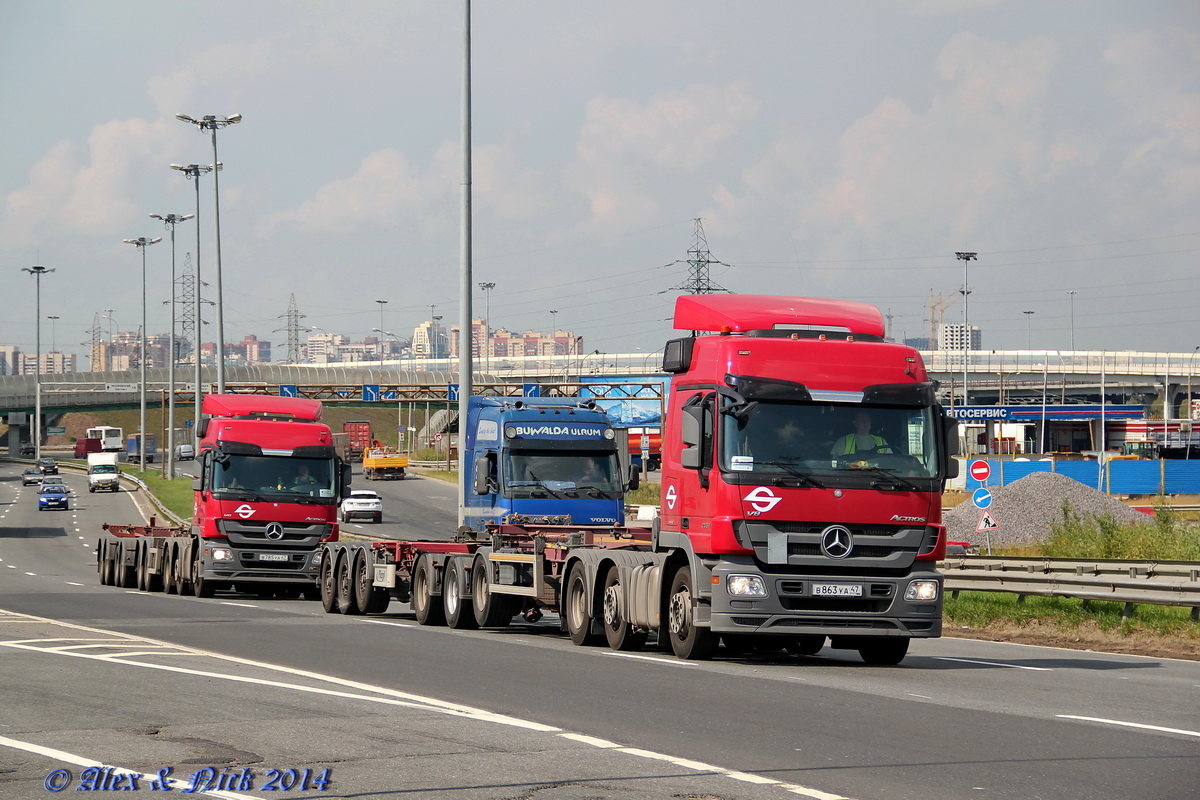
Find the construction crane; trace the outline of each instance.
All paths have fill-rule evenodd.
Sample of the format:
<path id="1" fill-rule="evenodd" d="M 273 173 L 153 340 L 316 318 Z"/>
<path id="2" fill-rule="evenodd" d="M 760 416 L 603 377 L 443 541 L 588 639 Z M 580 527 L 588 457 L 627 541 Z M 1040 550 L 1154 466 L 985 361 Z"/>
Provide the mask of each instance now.
<path id="1" fill-rule="evenodd" d="M 956 291 L 948 294 L 940 294 L 935 297 L 933 288 L 930 292 L 929 315 L 928 319 L 930 327 L 929 350 L 939 349 L 938 331 L 944 318 L 944 312 L 961 296 L 961 292 Z"/>

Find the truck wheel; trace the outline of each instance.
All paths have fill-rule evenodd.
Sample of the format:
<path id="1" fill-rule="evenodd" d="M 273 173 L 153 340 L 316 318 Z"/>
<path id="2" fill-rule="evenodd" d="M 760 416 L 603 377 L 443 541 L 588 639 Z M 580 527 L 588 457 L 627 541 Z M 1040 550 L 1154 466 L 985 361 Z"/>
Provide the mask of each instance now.
<path id="1" fill-rule="evenodd" d="M 609 569 L 605 578 L 602 602 L 605 634 L 610 648 L 619 651 L 641 650 L 645 645 L 648 632 L 635 629 L 626 619 L 622 612 L 622 586 L 620 580 L 618 566 L 614 564 Z"/>
<path id="2" fill-rule="evenodd" d="M 336 608 L 339 614 L 348 615 L 359 615 L 350 553 L 346 552 L 342 554 L 338 561 L 336 575 Z"/>
<path id="3" fill-rule="evenodd" d="M 573 567 L 567 581 L 565 599 L 562 604 L 562 612 L 565 618 L 568 632 L 573 643 L 579 646 L 587 646 L 599 644 L 600 636 L 592 632 L 592 619 L 588 613 L 588 589 L 585 569 L 580 565 Z"/>
<path id="4" fill-rule="evenodd" d="M 148 573 L 146 557 L 146 549 L 143 543 L 139 542 L 135 551 L 135 560 L 136 586 L 139 591 L 147 591 L 147 583 Z"/>
<path id="5" fill-rule="evenodd" d="M 336 609 L 336 586 L 334 566 L 334 555 L 331 550 L 325 549 L 322 554 L 319 570 L 319 579 L 320 597 L 323 609 L 327 613 L 334 613 Z"/>
<path id="6" fill-rule="evenodd" d="M 197 546 L 192 562 L 191 567 L 192 585 L 195 596 L 201 598 L 210 598 L 214 596 L 217 586 L 213 581 L 203 577 L 203 566 L 200 548 Z"/>
<path id="7" fill-rule="evenodd" d="M 491 584 L 487 559 L 481 555 L 476 555 L 471 575 L 472 595 L 472 603 L 477 626 L 487 628 L 508 626 L 518 611 L 513 596 L 500 594 L 491 594 L 489 588 Z"/>
<path id="8" fill-rule="evenodd" d="M 180 552 L 178 547 L 173 548 L 172 563 L 172 573 L 175 585 L 175 593 L 181 596 L 187 596 L 192 594 L 192 583 L 184 578 L 184 568 L 183 553 Z"/>
<path id="9" fill-rule="evenodd" d="M 355 598 L 359 614 L 376 614 L 385 611 L 390 601 L 390 596 L 386 589 L 373 586 L 373 565 L 366 549 L 360 548 L 355 555 L 354 562 Z"/>
<path id="10" fill-rule="evenodd" d="M 450 558 L 447 563 L 444 576 L 442 596 L 446 620 L 449 627 L 458 630 L 474 629 L 478 627 L 475 617 L 472 601 L 464 597 L 465 579 L 463 573 L 463 558 Z"/>
<path id="11" fill-rule="evenodd" d="M 116 565 L 116 584 L 122 588 L 136 588 L 137 582 L 136 565 L 131 566 L 126 564 L 126 554 L 124 544 L 118 549 Z"/>
<path id="12" fill-rule="evenodd" d="M 864 642 L 857 648 L 864 662 L 873 665 L 897 665 L 903 660 L 907 653 L 910 641 L 907 637 L 899 639 L 882 639 L 878 641 Z"/>
<path id="13" fill-rule="evenodd" d="M 432 594 L 434 584 L 432 559 L 427 555 L 421 555 L 414 566 L 411 581 L 411 606 L 415 614 L 417 622 L 422 625 L 445 625 L 444 610 L 442 603 L 436 600 Z"/>
<path id="14" fill-rule="evenodd" d="M 713 634 L 710 629 L 697 627 L 694 623 L 694 591 L 690 567 L 682 566 L 676 572 L 671 583 L 668 605 L 668 615 L 669 633 L 672 650 L 678 658 L 689 660 L 705 660 L 711 658 L 719 638 Z"/>
<path id="15" fill-rule="evenodd" d="M 146 591 L 151 592 L 159 592 L 164 590 L 163 577 L 160 564 L 160 571 L 157 575 L 150 569 L 151 551 L 150 545 L 148 542 L 143 549 L 144 566 L 146 574 Z"/>

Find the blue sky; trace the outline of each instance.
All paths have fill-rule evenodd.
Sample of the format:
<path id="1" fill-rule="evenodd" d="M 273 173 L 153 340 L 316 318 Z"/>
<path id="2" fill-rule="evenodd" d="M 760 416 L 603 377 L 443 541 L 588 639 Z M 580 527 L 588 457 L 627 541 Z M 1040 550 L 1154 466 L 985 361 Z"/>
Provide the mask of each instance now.
<path id="1" fill-rule="evenodd" d="M 992 349 L 1077 348 L 1192 351 L 1199 345 L 1200 269 L 1200 6 L 1192 2 L 901 0 L 894 2 L 476 0 L 473 5 L 474 279 L 496 283 L 489 302 L 492 326 L 512 330 L 570 328 L 601 352 L 654 351 L 669 337 L 673 288 L 685 283 L 695 218 L 702 218 L 718 284 L 733 291 L 857 299 L 879 305 L 899 338 L 928 332 L 931 300 L 956 296 L 964 277 L 955 251 L 978 252 L 969 269 L 970 317 Z M 284 353 L 284 317 L 293 294 L 305 323 L 360 339 L 380 324 L 378 299 L 384 299 L 384 327 L 406 337 L 431 311 L 458 321 L 462 4 L 448 0 L 317 2 L 211 0 L 198 6 L 117 0 L 10 0 L 0 5 L 0 102 L 6 121 L 0 165 L 0 257 L 7 272 L 0 309 L 0 343 L 34 348 L 33 279 L 19 269 L 38 263 L 57 269 L 43 281 L 43 341 L 80 354 L 95 319 L 111 308 L 121 330 L 136 330 L 141 314 L 140 258 L 122 239 L 166 234 L 148 214 L 193 213 L 194 186 L 167 165 L 211 162 L 210 139 L 173 116 L 241 113 L 244 121 L 218 134 L 226 339 L 256 334 Z M 171 251 L 166 241 L 148 250 L 149 333 L 166 332 Z M 201 275 L 213 281 L 211 178 L 201 184 Z M 176 233 L 178 265 L 194 250 L 196 230 L 184 222 Z M 961 322 L 961 304 L 945 305 L 944 321 Z"/>

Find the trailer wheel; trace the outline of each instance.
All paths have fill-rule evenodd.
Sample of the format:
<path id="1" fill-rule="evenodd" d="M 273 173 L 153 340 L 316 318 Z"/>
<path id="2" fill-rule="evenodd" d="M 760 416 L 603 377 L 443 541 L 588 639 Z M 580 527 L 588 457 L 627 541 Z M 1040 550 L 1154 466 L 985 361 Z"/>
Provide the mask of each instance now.
<path id="1" fill-rule="evenodd" d="M 390 597 L 387 590 L 373 585 L 373 566 L 367 550 L 359 549 L 355 556 L 354 565 L 355 597 L 359 613 L 364 614 L 376 614 L 385 611 L 390 601 Z"/>
<path id="2" fill-rule="evenodd" d="M 645 645 L 648 632 L 635 629 L 622 615 L 622 586 L 620 580 L 618 566 L 614 564 L 609 568 L 605 580 L 602 600 L 605 635 L 610 648 L 619 651 L 641 650 Z"/>
<path id="3" fill-rule="evenodd" d="M 144 568 L 146 576 L 146 591 L 151 592 L 159 592 L 164 590 L 164 584 L 161 563 L 158 575 L 151 571 L 150 563 L 152 554 L 150 543 L 146 543 L 143 548 L 143 554 Z"/>
<path id="4" fill-rule="evenodd" d="M 346 552 L 341 555 L 338 561 L 336 571 L 336 608 L 339 614 L 348 615 L 356 615 L 360 613 L 357 604 L 350 553 Z"/>
<path id="5" fill-rule="evenodd" d="M 107 550 L 106 543 L 103 539 L 99 541 L 97 549 L 97 567 L 99 575 L 99 581 L 101 585 L 111 585 L 111 568 L 110 563 L 107 557 Z"/>
<path id="6" fill-rule="evenodd" d="M 322 555 L 319 570 L 319 579 L 320 597 L 323 609 L 327 613 L 334 613 L 336 609 L 336 586 L 334 566 L 334 553 L 328 549 L 324 549 Z"/>
<path id="7" fill-rule="evenodd" d="M 184 565 L 183 554 L 178 547 L 174 547 L 172 558 L 172 574 L 175 586 L 175 593 L 181 596 L 192 595 L 192 583 L 184 579 Z"/>
<path id="8" fill-rule="evenodd" d="M 472 595 L 472 603 L 476 622 L 479 627 L 507 627 L 518 610 L 512 595 L 492 594 L 489 589 L 491 583 L 487 559 L 482 555 L 476 555 L 471 575 Z"/>
<path id="9" fill-rule="evenodd" d="M 210 598 L 214 596 L 217 585 L 213 580 L 203 578 L 203 562 L 200 548 L 198 542 L 191 565 L 192 588 L 195 596 L 201 598 Z"/>
<path id="10" fill-rule="evenodd" d="M 137 584 L 137 580 L 136 565 L 126 565 L 126 548 L 123 542 L 118 549 L 116 560 L 116 581 L 118 586 L 122 588 L 135 588 Z"/>
<path id="11" fill-rule="evenodd" d="M 588 589 L 585 569 L 580 565 L 573 567 L 568 578 L 562 612 L 565 617 L 568 632 L 573 643 L 579 646 L 587 646 L 599 644 L 600 636 L 592 632 L 592 619 L 588 612 Z"/>
<path id="12" fill-rule="evenodd" d="M 164 589 L 164 592 L 168 594 L 177 594 L 177 589 L 173 573 L 174 567 L 174 561 L 172 557 L 173 551 L 171 545 L 164 545 L 162 552 L 162 559 L 161 570 Z"/>
<path id="13" fill-rule="evenodd" d="M 718 642 L 718 637 L 713 634 L 710 629 L 698 627 L 694 624 L 694 590 L 690 568 L 682 565 L 675 573 L 671 583 L 668 605 L 669 636 L 673 652 L 679 658 L 687 660 L 705 660 L 711 658 Z"/>
<path id="14" fill-rule="evenodd" d="M 464 597 L 463 558 L 450 558 L 447 563 L 443 583 L 443 602 L 446 620 L 449 627 L 458 630 L 474 629 L 478 627 L 475 617 L 472 601 Z"/>
<path id="15" fill-rule="evenodd" d="M 434 582 L 432 561 L 428 555 L 421 555 L 414 566 L 411 581 L 411 606 L 415 614 L 417 622 L 422 625 L 441 625 L 445 624 L 443 603 L 437 601 L 432 594 Z"/>
<path id="16" fill-rule="evenodd" d="M 876 641 L 867 641 L 861 642 L 858 648 L 861 657 L 865 663 L 873 665 L 897 665 L 903 660 L 907 653 L 911 641 L 907 637 L 897 639 L 883 639 Z"/>
<path id="17" fill-rule="evenodd" d="M 148 572 L 145 552 L 146 548 L 143 542 L 139 542 L 136 547 L 135 552 L 135 560 L 136 586 L 139 591 L 147 591 L 147 584 Z"/>

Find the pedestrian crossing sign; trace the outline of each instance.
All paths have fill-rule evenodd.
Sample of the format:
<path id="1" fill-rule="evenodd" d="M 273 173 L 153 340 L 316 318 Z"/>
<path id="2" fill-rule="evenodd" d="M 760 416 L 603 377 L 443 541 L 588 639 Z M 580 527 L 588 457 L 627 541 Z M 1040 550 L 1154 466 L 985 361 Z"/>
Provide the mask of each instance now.
<path id="1" fill-rule="evenodd" d="M 977 527 L 977 532 L 986 532 L 996 530 L 1000 527 L 990 512 L 985 510 L 981 517 Z"/>

